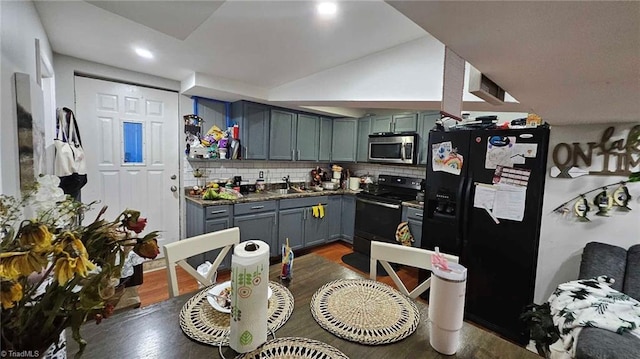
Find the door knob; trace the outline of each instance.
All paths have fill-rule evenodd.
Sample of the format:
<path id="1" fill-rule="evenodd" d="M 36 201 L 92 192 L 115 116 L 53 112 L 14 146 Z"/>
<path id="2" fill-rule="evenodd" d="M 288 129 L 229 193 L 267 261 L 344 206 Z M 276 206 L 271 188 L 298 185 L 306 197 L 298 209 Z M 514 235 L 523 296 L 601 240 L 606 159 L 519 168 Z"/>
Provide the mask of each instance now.
<path id="1" fill-rule="evenodd" d="M 174 180 L 178 178 L 177 177 L 175 174 L 171 176 L 170 179 Z"/>
<path id="2" fill-rule="evenodd" d="M 176 192 L 177 191 L 177 187 L 174 185 L 170 187 L 170 189 L 172 192 Z"/>

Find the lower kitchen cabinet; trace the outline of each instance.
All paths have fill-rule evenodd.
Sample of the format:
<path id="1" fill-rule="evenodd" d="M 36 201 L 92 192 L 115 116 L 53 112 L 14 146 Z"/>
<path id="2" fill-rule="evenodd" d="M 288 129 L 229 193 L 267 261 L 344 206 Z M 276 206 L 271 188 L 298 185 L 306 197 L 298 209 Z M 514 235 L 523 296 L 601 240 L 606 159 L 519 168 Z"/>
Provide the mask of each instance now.
<path id="1" fill-rule="evenodd" d="M 403 206 L 403 211 L 402 220 L 408 222 L 409 229 L 414 238 L 414 242 L 412 246 L 417 248 L 421 248 L 422 229 L 423 219 L 423 209 Z"/>
<path id="2" fill-rule="evenodd" d="M 328 241 L 331 241 L 339 239 L 342 237 L 341 225 L 342 217 L 341 213 L 342 209 L 342 198 L 345 196 L 329 196 L 326 211 L 326 217 L 328 224 L 328 232 L 327 237 Z"/>
<path id="3" fill-rule="evenodd" d="M 229 228 L 231 227 L 231 215 L 232 209 L 230 205 L 212 206 L 203 206 L 187 201 L 186 204 L 186 232 L 187 238 L 199 235 Z M 186 261 L 195 268 L 206 261 L 213 263 L 220 250 L 214 250 L 191 257 Z M 220 265 L 220 269 L 230 268 L 232 255 L 228 254 Z"/>
<path id="4" fill-rule="evenodd" d="M 277 228 L 276 201 L 265 201 L 261 202 L 244 203 L 234 205 L 234 226 L 240 229 L 241 242 L 253 239 L 257 239 L 267 243 L 270 247 L 270 255 L 275 256 L 279 255 L 279 248 L 277 240 Z"/>
<path id="5" fill-rule="evenodd" d="M 356 204 L 356 200 L 355 196 L 349 195 L 342 196 L 341 218 L 342 236 L 344 240 L 350 243 L 353 243 L 354 232 L 355 216 Z"/>
<path id="6" fill-rule="evenodd" d="M 294 250 L 317 245 L 327 242 L 329 226 L 329 219 L 327 215 L 322 218 L 317 218 L 312 215 L 312 207 L 321 204 L 325 207 L 325 213 L 329 214 L 332 211 L 326 196 L 321 197 L 316 197 L 293 199 L 286 199 L 280 200 L 278 239 L 280 245 L 286 243 L 286 239 L 289 238 L 289 244 Z"/>

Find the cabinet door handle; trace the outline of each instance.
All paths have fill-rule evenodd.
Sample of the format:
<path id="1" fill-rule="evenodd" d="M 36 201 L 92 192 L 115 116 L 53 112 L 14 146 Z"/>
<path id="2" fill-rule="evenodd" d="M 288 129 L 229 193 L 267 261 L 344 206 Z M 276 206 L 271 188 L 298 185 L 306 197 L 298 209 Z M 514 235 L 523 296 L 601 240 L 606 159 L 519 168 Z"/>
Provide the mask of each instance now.
<path id="1" fill-rule="evenodd" d="M 297 160 L 300 160 L 300 151 L 298 148 L 297 153 Z"/>
<path id="2" fill-rule="evenodd" d="M 213 211 L 209 214 L 218 214 L 225 213 L 228 211 L 224 210 L 215 210 L 217 211 Z"/>
<path id="3" fill-rule="evenodd" d="M 251 209 L 253 210 L 257 209 L 261 209 L 265 207 L 263 205 L 261 206 L 252 206 Z"/>
<path id="4" fill-rule="evenodd" d="M 423 214 L 421 213 L 415 213 L 415 216 L 418 217 L 422 218 L 423 216 Z"/>

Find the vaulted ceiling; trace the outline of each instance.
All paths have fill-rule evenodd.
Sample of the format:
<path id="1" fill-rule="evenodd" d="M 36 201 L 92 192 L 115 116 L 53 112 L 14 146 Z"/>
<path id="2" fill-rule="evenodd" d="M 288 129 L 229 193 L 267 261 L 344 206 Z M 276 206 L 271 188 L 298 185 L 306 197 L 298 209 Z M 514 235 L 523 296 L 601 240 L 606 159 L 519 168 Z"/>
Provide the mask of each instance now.
<path id="1" fill-rule="evenodd" d="M 442 42 L 513 95 L 521 103 L 502 106 L 486 105 L 469 95 L 465 95 L 465 109 L 535 111 L 553 123 L 571 123 L 617 121 L 639 121 L 640 114 L 640 2 L 571 2 L 409 1 L 338 1 L 336 17 L 318 17 L 315 1 L 36 1 L 36 7 L 55 52 L 113 66 L 181 81 L 183 91 L 191 95 L 218 96 L 227 100 L 243 98 L 302 106 L 306 105 L 352 107 L 366 111 L 371 108 L 438 109 L 442 83 Z M 144 47 L 155 53 L 152 60 L 138 58 L 133 47 Z"/>

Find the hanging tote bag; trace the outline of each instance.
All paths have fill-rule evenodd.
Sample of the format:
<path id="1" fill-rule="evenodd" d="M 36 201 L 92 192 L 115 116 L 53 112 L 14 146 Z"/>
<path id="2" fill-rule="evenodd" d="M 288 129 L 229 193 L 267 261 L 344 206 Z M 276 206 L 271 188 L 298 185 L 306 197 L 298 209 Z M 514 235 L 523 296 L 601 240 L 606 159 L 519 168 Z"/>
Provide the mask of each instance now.
<path id="1" fill-rule="evenodd" d="M 65 107 L 57 110 L 56 138 L 54 140 L 55 152 L 54 174 L 60 178 L 60 188 L 67 194 L 79 201 L 81 188 L 87 183 L 86 164 L 85 154 L 82 146 L 79 129 L 73 111 Z"/>

